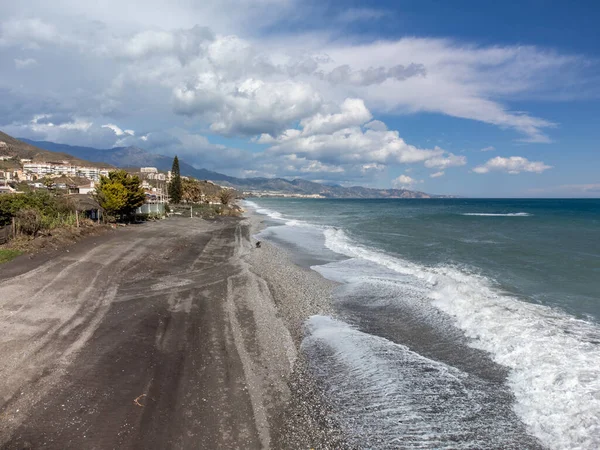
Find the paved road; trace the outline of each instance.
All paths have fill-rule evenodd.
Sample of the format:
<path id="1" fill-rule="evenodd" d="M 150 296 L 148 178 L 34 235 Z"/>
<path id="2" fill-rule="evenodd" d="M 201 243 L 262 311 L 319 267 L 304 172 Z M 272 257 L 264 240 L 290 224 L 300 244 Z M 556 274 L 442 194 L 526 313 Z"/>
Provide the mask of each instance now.
<path id="1" fill-rule="evenodd" d="M 294 347 L 287 332 L 269 308 L 263 284 L 245 269 L 238 255 L 250 247 L 246 228 L 235 220 L 211 224 L 195 219 L 173 219 L 106 236 L 88 239 L 42 263 L 26 260 L 16 261 L 0 268 L 0 448 L 102 449 L 123 448 L 158 449 L 181 448 L 262 448 L 270 447 L 270 421 L 280 402 L 285 401 L 286 388 L 281 382 L 294 360 Z M 270 347 L 269 340 L 280 344 Z"/>

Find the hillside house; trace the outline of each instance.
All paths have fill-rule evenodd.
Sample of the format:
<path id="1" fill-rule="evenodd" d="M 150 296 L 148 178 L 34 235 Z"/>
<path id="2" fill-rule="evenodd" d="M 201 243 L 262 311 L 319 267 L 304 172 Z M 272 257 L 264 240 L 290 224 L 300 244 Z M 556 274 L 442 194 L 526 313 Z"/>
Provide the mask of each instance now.
<path id="1" fill-rule="evenodd" d="M 16 193 L 17 191 L 9 185 L 4 185 L 0 184 L 0 194 L 5 194 Z"/>

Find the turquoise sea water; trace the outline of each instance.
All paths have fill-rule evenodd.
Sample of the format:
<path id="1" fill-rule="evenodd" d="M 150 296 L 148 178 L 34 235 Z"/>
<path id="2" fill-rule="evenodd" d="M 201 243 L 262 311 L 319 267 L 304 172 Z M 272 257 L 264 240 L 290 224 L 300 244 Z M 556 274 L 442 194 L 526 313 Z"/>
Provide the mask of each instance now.
<path id="1" fill-rule="evenodd" d="M 336 293 L 337 317 L 313 317 L 308 321 L 305 348 L 332 399 L 340 408 L 339 418 L 360 446 L 388 448 L 412 441 L 405 447 L 470 448 L 477 446 L 489 448 L 600 448 L 600 200 L 487 200 L 483 199 L 397 200 L 348 200 L 260 199 L 247 203 L 272 225 L 261 233 L 261 238 L 292 248 L 298 259 L 326 277 L 343 283 Z"/>

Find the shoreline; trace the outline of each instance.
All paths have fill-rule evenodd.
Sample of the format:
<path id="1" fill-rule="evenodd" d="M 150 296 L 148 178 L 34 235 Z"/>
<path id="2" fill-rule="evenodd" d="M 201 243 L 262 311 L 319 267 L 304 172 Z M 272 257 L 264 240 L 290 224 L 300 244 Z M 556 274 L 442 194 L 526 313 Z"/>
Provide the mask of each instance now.
<path id="1" fill-rule="evenodd" d="M 324 396 L 309 368 L 307 359 L 301 348 L 306 320 L 313 315 L 330 315 L 334 312 L 331 303 L 332 290 L 340 284 L 326 279 L 313 270 L 295 264 L 290 251 L 271 243 L 262 241 L 262 246 L 247 253 L 244 258 L 253 273 L 266 282 L 277 309 L 282 316 L 293 339 L 297 350 L 297 356 L 288 380 L 290 391 L 290 401 L 286 406 L 276 428 L 274 448 L 313 448 L 336 449 L 350 448 L 333 416 L 331 406 L 325 401 Z M 245 218 L 249 223 L 250 238 L 265 228 L 264 221 L 257 213 L 249 213 Z"/>

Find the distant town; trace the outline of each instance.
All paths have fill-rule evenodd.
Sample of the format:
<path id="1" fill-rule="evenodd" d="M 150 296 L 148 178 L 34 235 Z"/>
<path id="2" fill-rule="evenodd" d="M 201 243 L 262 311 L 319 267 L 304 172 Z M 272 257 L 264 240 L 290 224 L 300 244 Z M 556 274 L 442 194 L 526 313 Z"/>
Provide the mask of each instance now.
<path id="1" fill-rule="evenodd" d="M 88 194 L 93 192 L 101 176 L 108 176 L 109 172 L 115 169 L 110 167 L 92 167 L 75 165 L 68 160 L 58 161 L 34 162 L 28 158 L 18 158 L 7 156 L 0 156 L 0 161 L 12 161 L 18 163 L 20 167 L 12 169 L 0 169 L 0 192 L 19 192 L 16 188 L 12 187 L 15 183 L 27 185 L 30 189 L 62 189 L 74 194 Z M 171 181 L 171 171 L 161 172 L 155 167 L 140 167 L 139 170 L 127 170 L 133 175 L 137 175 L 142 181 L 142 187 L 145 191 L 149 202 L 166 202 L 166 184 Z M 273 191 L 246 191 L 241 194 L 246 197 L 274 197 L 297 198 L 326 198 L 321 194 L 303 194 Z M 189 180 L 191 177 L 181 176 L 182 180 Z M 218 187 L 216 183 L 207 180 L 205 181 Z M 0 146 L 5 143 L 0 141 Z"/>

